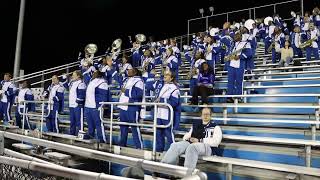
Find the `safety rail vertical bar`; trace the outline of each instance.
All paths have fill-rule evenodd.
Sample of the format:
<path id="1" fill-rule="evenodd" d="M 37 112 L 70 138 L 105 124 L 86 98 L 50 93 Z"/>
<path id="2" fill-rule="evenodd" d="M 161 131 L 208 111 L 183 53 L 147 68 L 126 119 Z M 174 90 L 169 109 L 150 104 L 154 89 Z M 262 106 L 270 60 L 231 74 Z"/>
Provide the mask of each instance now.
<path id="1" fill-rule="evenodd" d="M 113 129 L 113 111 L 114 107 L 112 103 L 111 106 L 110 111 L 111 109 L 110 118 L 110 131 L 109 129 L 110 133 L 108 134 L 110 134 L 109 141 L 109 152 L 112 153 L 112 145 Z M 112 164 L 110 160 L 109 162 L 109 166 L 108 168 L 109 170 L 109 174 L 111 174 L 111 168 Z M 101 109 L 102 113 L 104 111 L 103 108 Z"/>
<path id="2" fill-rule="evenodd" d="M 24 128 L 25 123 L 26 109 L 26 102 L 23 102 L 24 108 L 23 106 L 23 110 L 22 121 L 23 119 L 22 126 L 22 132 L 25 136 L 26 134 Z M 17 109 L 18 107 L 18 114 L 20 112 L 19 105 L 19 103 Z M 23 141 L 22 142 L 23 144 Z"/>
<path id="3" fill-rule="evenodd" d="M 156 134 L 157 126 L 156 128 L 157 124 L 157 106 L 155 103 L 154 108 L 154 124 L 153 128 L 154 134 L 153 132 L 154 137 L 153 138 L 153 143 L 152 158 L 154 160 L 156 160 Z"/>
<path id="4" fill-rule="evenodd" d="M 41 115 L 40 130 L 40 137 L 37 138 L 42 138 L 43 133 L 43 129 L 44 115 L 44 101 L 42 102 L 42 106 L 41 109 L 42 107 L 41 111 Z"/>

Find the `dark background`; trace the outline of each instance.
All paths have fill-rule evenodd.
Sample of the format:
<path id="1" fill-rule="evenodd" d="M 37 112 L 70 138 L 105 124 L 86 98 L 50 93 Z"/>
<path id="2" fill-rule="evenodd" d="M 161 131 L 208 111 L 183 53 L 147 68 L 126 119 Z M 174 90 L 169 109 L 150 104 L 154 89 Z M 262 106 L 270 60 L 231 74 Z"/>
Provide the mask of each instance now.
<path id="1" fill-rule="evenodd" d="M 60 65 L 75 61 L 78 55 L 78 52 L 83 50 L 84 46 L 89 43 L 97 43 L 99 50 L 97 54 L 102 54 L 106 49 L 116 38 L 120 38 L 124 41 L 124 45 L 128 42 L 128 35 L 133 36 L 138 33 L 142 33 L 148 36 L 153 35 L 156 40 L 182 35 L 187 33 L 187 19 L 200 17 L 199 8 L 204 8 L 205 14 L 210 16 L 209 7 L 214 6 L 215 10 L 214 14 L 235 10 L 269 4 L 277 2 L 282 2 L 282 0 L 218 0 L 177 1 L 171 0 L 152 1 L 126 0 L 26 0 L 26 4 L 23 35 L 22 45 L 21 68 L 25 70 L 25 74 Z M 7 72 L 13 73 L 13 69 L 20 0 L 2 0 L 0 7 L 2 24 L 0 29 L 2 47 L 1 50 L 1 57 L 0 74 Z M 290 17 L 290 9 L 299 10 L 299 2 L 288 5 L 284 5 L 277 8 L 277 12 L 283 17 Z M 319 0 L 304 0 L 305 11 L 311 11 L 314 6 L 319 5 Z M 263 8 L 255 13 L 257 17 L 261 17 L 273 14 L 273 7 L 269 8 Z M 248 18 L 247 12 L 242 12 L 234 15 L 230 15 L 230 21 Z M 191 23 L 191 31 L 203 30 L 205 26 L 204 22 Z M 221 26 L 225 19 L 220 15 L 220 19 L 214 18 L 209 19 L 210 24 L 215 24 L 215 26 Z"/>

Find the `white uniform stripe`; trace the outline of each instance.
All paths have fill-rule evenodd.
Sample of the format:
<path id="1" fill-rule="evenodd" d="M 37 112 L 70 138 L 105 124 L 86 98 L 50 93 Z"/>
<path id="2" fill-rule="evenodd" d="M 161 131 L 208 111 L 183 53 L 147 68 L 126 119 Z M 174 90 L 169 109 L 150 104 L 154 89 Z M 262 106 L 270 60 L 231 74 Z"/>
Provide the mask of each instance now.
<path id="1" fill-rule="evenodd" d="M 143 149 L 143 145 L 141 137 L 140 128 L 138 127 L 136 127 L 138 135 L 138 138 L 141 146 L 139 147 L 142 149 Z M 138 124 L 138 120 L 139 116 L 138 112 L 136 112 L 136 118 L 135 119 L 137 124 Z"/>
<path id="2" fill-rule="evenodd" d="M 83 131 L 83 108 L 80 108 L 80 131 Z"/>
<path id="3" fill-rule="evenodd" d="M 55 114 L 55 120 L 56 132 L 59 133 L 58 122 L 58 112 L 56 109 Z"/>

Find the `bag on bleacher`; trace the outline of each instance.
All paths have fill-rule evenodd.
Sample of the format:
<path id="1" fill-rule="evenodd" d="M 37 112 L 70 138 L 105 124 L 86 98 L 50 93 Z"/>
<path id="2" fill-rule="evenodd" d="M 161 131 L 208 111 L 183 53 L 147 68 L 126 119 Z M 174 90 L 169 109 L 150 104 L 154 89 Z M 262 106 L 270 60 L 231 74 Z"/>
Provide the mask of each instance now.
<path id="1" fill-rule="evenodd" d="M 296 59 L 297 60 L 293 60 L 293 66 L 302 66 L 302 65 L 301 61 Z M 292 71 L 303 71 L 303 69 L 301 68 L 295 68 L 297 69 L 292 69 Z"/>

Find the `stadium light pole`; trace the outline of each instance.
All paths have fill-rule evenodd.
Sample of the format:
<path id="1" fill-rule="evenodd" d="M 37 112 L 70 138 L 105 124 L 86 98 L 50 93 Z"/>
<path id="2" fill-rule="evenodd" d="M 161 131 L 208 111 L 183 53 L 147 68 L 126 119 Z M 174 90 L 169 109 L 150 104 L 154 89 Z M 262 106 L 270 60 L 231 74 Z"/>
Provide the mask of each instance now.
<path id="1" fill-rule="evenodd" d="M 200 15 L 201 13 L 201 17 L 205 17 L 203 16 L 204 12 L 204 9 L 202 8 L 200 9 L 199 10 Z"/>
<path id="2" fill-rule="evenodd" d="M 301 15 L 303 18 L 304 14 L 304 2 L 305 1 L 301 0 Z"/>
<path id="3" fill-rule="evenodd" d="M 22 38 L 23 26 L 25 10 L 25 0 L 21 0 L 20 7 L 19 16 L 18 29 L 17 33 L 16 48 L 15 54 L 14 69 L 13 77 L 15 78 L 19 76 L 20 68 L 21 50 Z"/>

